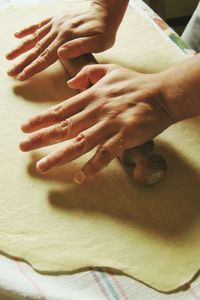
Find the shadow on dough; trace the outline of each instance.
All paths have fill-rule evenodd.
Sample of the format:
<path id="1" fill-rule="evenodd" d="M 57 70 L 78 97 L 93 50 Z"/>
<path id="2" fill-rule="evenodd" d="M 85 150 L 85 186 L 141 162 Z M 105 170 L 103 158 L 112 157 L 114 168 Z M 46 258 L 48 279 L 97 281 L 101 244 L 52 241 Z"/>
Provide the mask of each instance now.
<path id="1" fill-rule="evenodd" d="M 159 235 L 160 238 L 167 239 L 170 243 L 185 236 L 200 215 L 200 188 L 200 174 L 195 171 L 173 148 L 162 143 L 159 146 L 159 153 L 163 154 L 168 162 L 169 168 L 167 176 L 158 184 L 152 187 L 138 187 L 133 183 L 131 173 L 125 170 L 127 179 L 122 181 L 122 187 L 116 186 L 113 179 L 112 169 L 105 169 L 83 185 L 78 185 L 73 183 L 73 177 L 75 173 L 80 167 L 76 161 L 55 169 L 43 175 L 38 174 L 35 168 L 36 161 L 42 157 L 38 154 L 34 155 L 28 167 L 28 174 L 40 180 L 47 180 L 53 182 L 58 182 L 63 184 L 60 189 L 50 191 L 48 196 L 50 204 L 56 209 L 60 209 L 66 211 L 66 215 L 71 210 L 76 211 L 80 213 L 93 215 L 100 214 L 112 219 L 116 219 L 120 222 L 128 222 L 129 226 L 138 227 L 142 230 L 147 231 L 154 235 Z M 115 182 L 120 182 L 120 178 L 118 174 Z M 179 169 L 179 176 L 177 176 L 176 169 Z"/>
<path id="2" fill-rule="evenodd" d="M 51 104 L 53 101 L 53 104 L 63 101 L 75 95 L 77 93 L 70 89 L 67 85 L 67 81 L 69 78 L 69 76 L 62 66 L 58 61 L 57 63 L 50 67 L 46 70 L 34 76 L 30 79 L 26 81 L 18 83 L 13 89 L 15 94 L 22 97 L 26 100 L 36 102 L 48 102 Z"/>

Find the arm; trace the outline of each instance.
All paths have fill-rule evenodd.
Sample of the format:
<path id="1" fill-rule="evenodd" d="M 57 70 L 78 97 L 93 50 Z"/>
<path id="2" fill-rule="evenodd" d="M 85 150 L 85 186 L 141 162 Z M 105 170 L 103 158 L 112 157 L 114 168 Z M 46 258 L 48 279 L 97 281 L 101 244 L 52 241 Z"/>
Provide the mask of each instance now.
<path id="1" fill-rule="evenodd" d="M 118 27 L 121 22 L 125 12 L 128 5 L 128 0 L 93 0 L 91 4 L 94 8 L 102 10 L 103 9 L 109 16 L 109 17 L 113 19 L 113 20 L 117 25 Z"/>
<path id="2" fill-rule="evenodd" d="M 194 117 L 200 115 L 200 54 L 198 54 L 192 58 L 177 65 L 161 73 L 161 78 L 163 86 L 164 100 L 167 108 L 175 121 L 178 121 Z"/>

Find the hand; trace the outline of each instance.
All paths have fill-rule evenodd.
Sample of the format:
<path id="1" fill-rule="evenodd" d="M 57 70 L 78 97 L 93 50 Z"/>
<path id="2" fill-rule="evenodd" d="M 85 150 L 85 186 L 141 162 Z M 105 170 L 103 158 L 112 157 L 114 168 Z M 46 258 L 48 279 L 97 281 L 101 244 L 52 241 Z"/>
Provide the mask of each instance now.
<path id="1" fill-rule="evenodd" d="M 60 57 L 63 59 L 71 59 L 87 53 L 103 51 L 112 46 L 115 40 L 115 36 L 128 2 L 127 0 L 123 0 L 123 5 L 121 0 L 114 4 L 112 0 L 110 0 L 104 3 L 105 0 L 92 1 L 91 9 L 87 12 L 73 15 L 68 13 L 63 13 L 21 30 L 15 34 L 15 37 L 19 39 L 26 37 L 21 44 L 7 54 L 7 59 L 12 60 L 24 53 L 27 52 L 27 55 L 13 67 L 8 71 L 8 75 L 15 77 L 19 80 L 24 80 L 28 79 L 37 73 L 45 69 L 56 61 Z M 112 6 L 115 6 L 115 11 L 111 10 Z"/>
<path id="2" fill-rule="evenodd" d="M 26 133 L 31 133 L 28 138 L 21 142 L 20 147 L 22 151 L 29 151 L 38 148 L 65 141 L 70 140 L 69 144 L 50 154 L 37 163 L 37 171 L 42 172 L 47 171 L 53 167 L 75 160 L 95 147 L 99 146 L 94 156 L 84 165 L 79 173 L 75 177 L 75 181 L 81 183 L 99 171 L 108 164 L 124 150 L 141 144 L 152 139 L 173 123 L 173 120 L 163 100 L 162 87 L 162 82 L 160 79 L 160 74 L 140 74 L 116 65 L 94 65 L 83 68 L 78 75 L 68 82 L 69 87 L 73 89 L 84 90 L 83 92 L 33 117 L 23 124 L 22 129 Z"/>

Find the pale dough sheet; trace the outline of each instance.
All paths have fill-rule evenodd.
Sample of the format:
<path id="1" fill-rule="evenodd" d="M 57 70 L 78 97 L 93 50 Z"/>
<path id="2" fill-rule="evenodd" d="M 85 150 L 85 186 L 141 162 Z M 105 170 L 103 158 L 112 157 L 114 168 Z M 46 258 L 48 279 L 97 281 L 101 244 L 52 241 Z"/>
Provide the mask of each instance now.
<path id="1" fill-rule="evenodd" d="M 164 155 L 168 163 L 169 169 L 167 176 L 160 184 L 150 188 L 142 188 L 134 185 L 129 176 L 116 159 L 104 171 L 86 184 L 80 186 L 73 183 L 72 179 L 75 171 L 86 160 L 84 158 L 42 176 L 35 172 L 35 163 L 38 158 L 51 151 L 52 147 L 26 154 L 18 151 L 18 144 L 23 135 L 19 129 L 22 122 L 32 115 L 72 95 L 66 86 L 67 75 L 59 63 L 24 83 L 17 82 L 6 75 L 6 69 L 11 65 L 3 58 L 6 51 L 17 43 L 13 36 L 13 32 L 29 24 L 62 10 L 89 6 L 86 2 L 72 0 L 70 4 L 62 1 L 56 4 L 51 4 L 43 9 L 41 5 L 33 8 L 11 8 L 0 14 L 0 55 L 1 59 L 0 74 L 1 97 L 0 102 L 0 164 L 1 168 L 0 183 L 0 248 L 4 253 L 22 258 L 29 262 L 36 270 L 53 273 L 72 271 L 90 266 L 106 266 L 115 268 L 161 291 L 173 290 L 189 281 L 199 269 L 200 261 L 199 249 L 200 215 L 200 120 L 196 119 L 180 123 L 164 132 L 157 141 L 157 151 Z M 134 69 L 149 72 L 158 71 L 186 58 L 184 54 L 161 38 L 151 24 L 136 12 L 128 11 L 119 32 L 115 47 L 105 53 L 96 56 L 99 62 L 116 62 Z"/>

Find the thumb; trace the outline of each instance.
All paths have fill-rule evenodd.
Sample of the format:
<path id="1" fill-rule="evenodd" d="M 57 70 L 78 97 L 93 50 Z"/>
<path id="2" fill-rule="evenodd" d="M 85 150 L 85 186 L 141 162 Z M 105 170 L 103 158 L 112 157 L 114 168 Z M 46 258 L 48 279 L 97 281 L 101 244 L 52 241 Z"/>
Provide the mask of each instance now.
<path id="1" fill-rule="evenodd" d="M 58 50 L 58 56 L 63 60 L 72 59 L 80 56 L 86 54 L 94 52 L 98 52 L 98 41 L 96 36 L 92 37 L 84 37 L 72 40 L 68 42 L 61 46 Z"/>
<path id="2" fill-rule="evenodd" d="M 95 64 L 97 65 L 89 65 L 84 67 L 75 77 L 71 79 L 67 82 L 69 87 L 73 89 L 84 90 L 88 88 L 96 83 L 103 77 L 104 77 L 107 72 L 108 68 L 108 66 L 106 65 L 101 65 Z"/>

